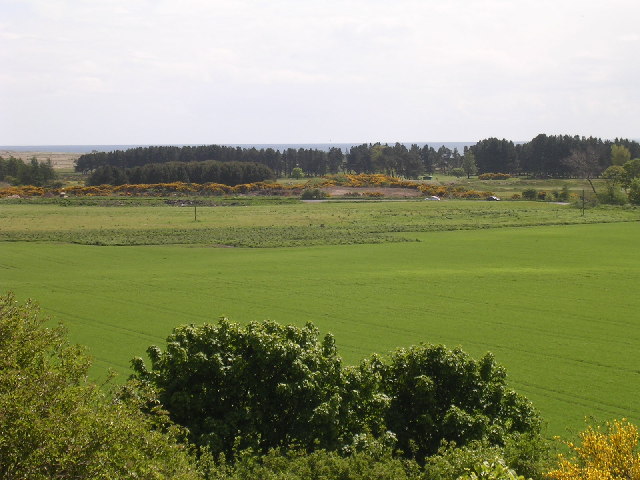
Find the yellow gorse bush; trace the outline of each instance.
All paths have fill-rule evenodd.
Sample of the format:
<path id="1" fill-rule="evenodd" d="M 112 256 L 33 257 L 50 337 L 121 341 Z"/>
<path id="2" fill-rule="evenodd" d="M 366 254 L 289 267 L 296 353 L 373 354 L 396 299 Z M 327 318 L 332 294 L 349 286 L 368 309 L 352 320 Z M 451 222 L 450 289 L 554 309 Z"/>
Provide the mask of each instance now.
<path id="1" fill-rule="evenodd" d="M 64 194 L 70 196 L 160 196 L 169 194 L 208 195 L 246 194 L 253 193 L 261 195 L 300 195 L 302 191 L 310 186 L 309 181 L 305 184 L 285 185 L 275 183 L 257 182 L 232 186 L 215 183 L 208 183 L 200 184 L 196 183 L 170 182 L 172 183 L 111 185 L 87 186 L 70 186 L 63 188 L 46 188 L 29 186 L 11 187 L 0 189 L 0 198 L 14 196 L 24 197 L 43 196 L 54 196 Z M 486 198 L 493 193 L 470 190 L 463 186 L 452 184 L 447 186 L 442 185 L 424 184 L 382 174 L 346 174 L 344 175 L 327 177 L 313 186 L 317 187 L 326 188 L 339 185 L 351 188 L 366 187 L 381 187 L 408 188 L 417 190 L 426 195 L 453 198 Z M 368 192 L 364 196 L 375 197 L 384 197 L 382 192 Z"/>
<path id="2" fill-rule="evenodd" d="M 574 455 L 571 459 L 559 454 L 558 468 L 546 474 L 549 478 L 559 480 L 640 480 L 640 455 L 637 451 L 639 435 L 637 427 L 623 419 L 622 421 L 615 420 L 606 424 L 606 429 L 590 427 L 580 434 L 581 444 L 566 442 L 567 446 L 573 451 Z"/>

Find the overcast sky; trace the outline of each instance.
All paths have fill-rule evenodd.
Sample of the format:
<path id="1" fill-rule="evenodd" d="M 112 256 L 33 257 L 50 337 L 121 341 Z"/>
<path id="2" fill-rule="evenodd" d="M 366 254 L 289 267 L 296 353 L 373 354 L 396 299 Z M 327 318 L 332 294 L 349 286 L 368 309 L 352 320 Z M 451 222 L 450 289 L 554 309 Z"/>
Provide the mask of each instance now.
<path id="1" fill-rule="evenodd" d="M 636 0 L 353 0 L 0 0 L 0 145 L 89 144 L 116 144 L 473 141 L 492 136 L 527 141 L 539 133 L 640 138 L 640 2 Z"/>

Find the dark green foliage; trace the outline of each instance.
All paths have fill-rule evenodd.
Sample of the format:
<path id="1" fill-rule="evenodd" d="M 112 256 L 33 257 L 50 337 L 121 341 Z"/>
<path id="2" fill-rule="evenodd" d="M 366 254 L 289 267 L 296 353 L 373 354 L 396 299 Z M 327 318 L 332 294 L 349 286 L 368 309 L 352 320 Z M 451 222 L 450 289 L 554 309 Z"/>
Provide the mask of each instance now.
<path id="1" fill-rule="evenodd" d="M 86 375 L 90 362 L 81 348 L 67 344 L 62 328 L 45 328 L 46 319 L 39 316 L 38 309 L 31 303 L 19 305 L 10 294 L 0 298 L 0 479 L 78 479 L 89 478 L 196 479 L 195 460 L 190 457 L 185 446 L 176 442 L 181 431 L 168 425 L 163 415 L 144 416 L 140 411 L 140 404 L 130 397 L 129 401 L 115 401 L 107 397 L 98 387 L 87 382 Z"/>
<path id="2" fill-rule="evenodd" d="M 148 352 L 152 366 L 148 371 L 140 358 L 133 361 L 137 378 L 158 388 L 160 400 L 170 413 L 173 420 L 189 428 L 193 440 L 198 444 L 208 446 L 215 453 L 230 455 L 236 448 L 253 448 L 264 453 L 271 448 L 297 445 L 305 449 L 323 448 L 336 449 L 351 441 L 352 432 L 345 431 L 347 410 L 342 402 L 343 373 L 340 359 L 337 354 L 333 338 L 329 334 L 320 341 L 318 331 L 311 323 L 301 329 L 291 326 L 281 326 L 274 322 L 251 323 L 244 328 L 223 319 L 218 325 L 184 326 L 176 328 L 167 340 L 167 349 L 163 352 L 157 347 L 149 347 Z"/>
<path id="3" fill-rule="evenodd" d="M 510 435 L 517 433 L 538 433 L 539 419 L 530 402 L 506 387 L 504 369 L 497 365 L 490 353 L 477 362 L 458 349 L 451 351 L 441 346 L 422 345 L 394 352 L 386 363 L 375 355 L 356 368 L 343 368 L 332 337 L 328 335 L 320 342 L 317 329 L 309 323 L 302 329 L 269 322 L 251 323 L 244 328 L 222 319 L 218 325 L 180 326 L 168 337 L 166 351 L 153 346 L 147 350 L 152 363 L 149 370 L 138 357 L 133 363 L 137 379 L 156 388 L 161 402 L 176 422 L 187 427 L 196 443 L 209 447 L 214 454 L 233 455 L 238 448 L 252 448 L 259 452 L 296 445 L 308 451 L 343 449 L 364 433 L 381 439 L 386 428 L 397 442 L 397 450 L 420 461 L 436 452 L 442 441 L 454 441 L 462 445 L 476 439 L 503 446 Z"/>
<path id="4" fill-rule="evenodd" d="M 274 172 L 268 167 L 261 164 L 249 162 L 222 162 L 209 161 L 182 163 L 175 162 L 165 163 L 151 163 L 138 167 L 125 169 L 109 165 L 97 167 L 89 177 L 86 185 L 101 185 L 105 184 L 120 185 L 129 183 L 136 184 L 150 184 L 179 182 L 190 183 L 218 183 L 232 186 L 263 181 L 274 178 Z"/>
<path id="5" fill-rule="evenodd" d="M 211 461 L 203 465 L 203 472 L 208 480 L 254 480 L 258 479 L 279 480 L 416 480 L 425 479 L 420 468 L 415 462 L 394 458 L 390 449 L 382 447 L 368 447 L 345 456 L 338 453 L 321 450 L 307 454 L 298 450 L 272 450 L 263 456 L 255 456 L 250 452 L 243 452 L 234 464 L 223 461 L 215 462 Z"/>
<path id="6" fill-rule="evenodd" d="M 327 194 L 323 191 L 319 189 L 315 188 L 316 189 L 307 189 L 303 191 L 300 198 L 304 200 L 318 199 L 322 199 L 327 197 Z"/>
<path id="7" fill-rule="evenodd" d="M 202 146 L 164 146 L 138 147 L 124 151 L 120 150 L 109 152 L 98 152 L 82 155 L 76 163 L 76 171 L 86 173 L 91 172 L 102 166 L 112 166 L 124 169 L 134 169 L 149 164 L 186 163 L 212 161 L 223 163 L 235 162 L 250 163 L 257 163 L 268 168 L 278 176 L 289 176 L 296 165 L 312 175 L 323 175 L 328 171 L 334 173 L 341 167 L 342 153 L 340 149 L 329 153 L 314 149 L 289 149 L 282 152 L 269 148 L 265 149 L 247 148 L 213 145 Z M 135 183 L 144 183 L 136 180 L 131 181 Z M 192 178 L 190 182 L 197 182 Z"/>
<path id="8" fill-rule="evenodd" d="M 504 139 L 500 140 L 495 137 L 479 141 L 472 149 L 477 167 L 479 173 L 496 172 L 514 173 L 517 172 L 517 163 L 516 150 L 513 142 Z"/>
<path id="9" fill-rule="evenodd" d="M 634 205 L 640 205 L 640 178 L 635 178 L 631 183 L 629 188 L 628 197 L 630 203 Z"/>
<path id="10" fill-rule="evenodd" d="M 50 162 L 40 162 L 34 157 L 27 163 L 19 159 L 12 157 L 6 160 L 0 157 L 0 181 L 5 181 L 14 185 L 25 185 L 44 186 L 50 184 L 56 177 L 55 172 Z"/>
<path id="11" fill-rule="evenodd" d="M 522 198 L 526 200 L 536 200 L 538 195 L 537 189 L 529 188 L 522 191 Z"/>
<path id="12" fill-rule="evenodd" d="M 442 346 L 420 345 L 406 350 L 401 349 L 393 353 L 389 362 L 381 366 L 383 382 L 382 391 L 392 400 L 385 416 L 387 428 L 396 434 L 399 448 L 418 459 L 435 453 L 443 440 L 456 442 L 462 446 L 472 440 L 485 440 L 493 444 L 502 444 L 511 433 L 537 432 L 540 426 L 539 417 L 528 400 L 507 387 L 505 369 L 497 364 L 491 354 L 487 354 L 477 362 L 459 349 L 449 350 Z"/>

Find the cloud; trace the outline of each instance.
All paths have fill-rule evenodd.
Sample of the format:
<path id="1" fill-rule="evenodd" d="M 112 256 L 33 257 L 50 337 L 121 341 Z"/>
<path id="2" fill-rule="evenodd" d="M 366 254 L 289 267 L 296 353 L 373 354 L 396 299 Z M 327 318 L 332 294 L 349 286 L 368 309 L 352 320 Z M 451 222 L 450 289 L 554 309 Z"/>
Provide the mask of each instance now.
<path id="1" fill-rule="evenodd" d="M 287 0 L 181 0 L 6 0 L 0 7 L 0 58 L 5 71 L 0 76 L 0 93 L 10 100 L 6 118 L 23 118 L 23 122 L 0 120 L 0 143 L 87 143 L 87 129 L 77 126 L 99 110 L 101 131 L 89 132 L 96 143 L 180 142 L 223 142 L 339 140 L 428 140 L 438 136 L 442 140 L 475 139 L 486 133 L 523 140 L 545 130 L 545 122 L 567 133 L 634 136 L 632 112 L 640 107 L 635 80 L 639 71 L 635 59 L 640 37 L 634 29 L 640 6 L 629 0 L 613 0 L 607 3 L 564 1 L 453 0 L 446 2 L 361 0 L 310 2 Z M 43 130 L 26 129 L 27 118 L 54 110 L 62 121 Z"/>

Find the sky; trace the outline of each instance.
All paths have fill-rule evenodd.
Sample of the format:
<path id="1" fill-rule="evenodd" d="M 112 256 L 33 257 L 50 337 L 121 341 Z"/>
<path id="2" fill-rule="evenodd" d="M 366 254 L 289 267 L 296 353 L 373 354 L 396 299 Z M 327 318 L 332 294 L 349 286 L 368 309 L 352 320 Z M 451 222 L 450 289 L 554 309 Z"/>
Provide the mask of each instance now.
<path id="1" fill-rule="evenodd" d="M 490 137 L 529 140 L 539 133 L 639 139 L 640 87 L 640 3 L 636 0 L 201 0 L 0 0 L 0 145 L 284 143 L 455 141 L 475 141 Z"/>

